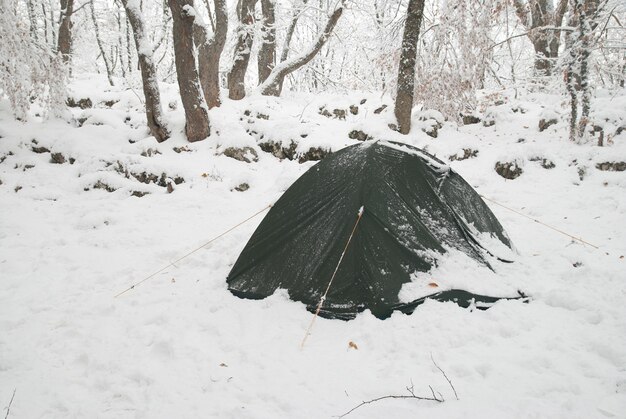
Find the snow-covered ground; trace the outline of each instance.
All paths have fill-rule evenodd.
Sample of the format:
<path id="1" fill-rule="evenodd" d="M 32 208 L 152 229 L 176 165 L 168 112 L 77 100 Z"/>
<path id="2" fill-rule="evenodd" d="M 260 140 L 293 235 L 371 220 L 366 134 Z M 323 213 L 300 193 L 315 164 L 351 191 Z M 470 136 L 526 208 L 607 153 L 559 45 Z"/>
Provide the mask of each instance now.
<path id="1" fill-rule="evenodd" d="M 175 134 L 162 145 L 147 137 L 138 99 L 130 90 L 105 92 L 104 80 L 93 77 L 73 83 L 76 99 L 90 96 L 94 108 L 71 110 L 73 121 L 31 119 L 28 123 L 13 121 L 5 101 L 0 104 L 0 406 L 5 409 L 15 389 L 10 418 L 328 418 L 346 413 L 361 402 L 387 395 L 409 395 L 405 387 L 412 386 L 416 395 L 431 396 L 430 386 L 445 398 L 444 403 L 406 399 L 386 399 L 360 407 L 347 416 L 353 418 L 531 418 L 626 418 L 626 260 L 626 172 L 598 170 L 597 163 L 626 161 L 626 131 L 612 138 L 608 147 L 568 143 L 567 122 L 558 97 L 528 93 L 517 99 L 502 94 L 487 104 L 481 117 L 496 121 L 493 126 L 444 124 L 435 140 L 419 129 L 433 124 L 419 116 L 438 117 L 434 112 L 416 112 L 414 130 L 406 138 L 389 130 L 392 106 L 377 114 L 374 110 L 391 101 L 373 94 L 288 96 L 281 99 L 259 97 L 231 103 L 210 112 L 213 134 L 208 140 L 189 145 L 180 134 L 184 123 L 181 105 L 169 109 L 177 90 L 163 85 L 166 116 Z M 449 162 L 483 196 L 599 246 L 584 245 L 487 200 L 519 251 L 515 264 L 497 266 L 498 279 L 532 296 L 532 302 L 503 301 L 486 311 L 467 310 L 450 303 L 427 302 L 409 316 L 397 313 L 382 322 L 366 312 L 349 322 L 318 319 L 304 349 L 299 346 L 312 315 L 282 292 L 262 301 L 239 300 L 227 291 L 225 277 L 262 216 L 257 217 L 119 297 L 114 296 L 275 201 L 288 186 L 316 162 L 281 160 L 259 148 L 261 141 L 296 145 L 295 153 L 306 153 L 312 147 L 335 150 L 358 141 L 347 137 L 355 129 L 376 139 L 401 140 L 424 148 L 446 161 L 467 149 L 479 151 L 474 157 Z M 598 93 L 595 117 L 610 135 L 626 123 L 626 92 Z M 479 283 L 485 272 L 452 258 L 429 275 L 442 283 L 458 281 Z M 251 147 L 258 154 L 258 162 L 245 163 L 221 154 L 229 147 Z M 524 172 L 515 180 L 505 180 L 494 171 L 496 162 L 515 162 Z M 345 120 L 320 115 L 321 109 L 346 109 Z M 537 129 L 540 118 L 557 119 L 558 123 L 541 132 Z M 432 358 L 446 372 L 459 398 L 434 364 Z M 51 164 L 52 153 L 62 153 L 65 163 Z M 356 116 L 349 111 L 350 104 L 360 107 Z"/>

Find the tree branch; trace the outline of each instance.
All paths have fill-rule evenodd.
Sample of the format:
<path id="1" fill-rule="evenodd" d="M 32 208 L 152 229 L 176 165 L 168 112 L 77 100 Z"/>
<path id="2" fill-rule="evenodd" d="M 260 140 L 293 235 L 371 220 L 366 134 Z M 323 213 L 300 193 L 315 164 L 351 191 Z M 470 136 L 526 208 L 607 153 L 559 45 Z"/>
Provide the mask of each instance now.
<path id="1" fill-rule="evenodd" d="M 330 17 L 324 29 L 317 39 L 316 43 L 311 46 L 306 52 L 300 55 L 282 62 L 274 68 L 264 83 L 261 84 L 258 89 L 263 95 L 271 95 L 278 96 L 280 93 L 280 85 L 285 76 L 295 71 L 310 62 L 326 43 L 343 12 L 343 5 L 336 9 Z"/>
<path id="2" fill-rule="evenodd" d="M 559 27 L 545 26 L 547 27 L 536 28 L 526 32 L 520 34 L 514 35 L 508 38 L 489 47 L 489 49 L 493 49 L 513 39 L 527 36 L 534 32 L 553 31 L 557 31 L 572 32 L 576 29 L 569 27 Z"/>
<path id="3" fill-rule="evenodd" d="M 433 357 L 432 353 L 431 351 L 430 357 L 431 355 L 431 359 L 436 368 L 440 371 L 449 384 L 454 393 L 457 400 L 459 400 L 459 398 L 455 388 L 443 369 L 438 366 Z"/>
<path id="4" fill-rule="evenodd" d="M 362 402 L 345 413 L 337 417 L 341 419 L 363 406 L 369 404 L 383 400 L 388 399 L 414 399 L 428 401 L 432 401 L 440 403 L 444 401 L 442 397 L 437 397 L 434 393 L 433 389 L 429 386 L 432 396 L 418 396 L 414 394 L 413 384 L 412 384 L 406 388 L 410 395 L 388 395 L 376 398 Z"/>

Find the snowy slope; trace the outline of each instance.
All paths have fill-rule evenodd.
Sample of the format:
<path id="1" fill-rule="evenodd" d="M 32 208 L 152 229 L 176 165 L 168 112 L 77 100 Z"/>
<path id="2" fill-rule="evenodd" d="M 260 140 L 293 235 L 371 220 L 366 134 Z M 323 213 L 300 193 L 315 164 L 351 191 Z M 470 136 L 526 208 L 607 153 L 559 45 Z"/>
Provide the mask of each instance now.
<path id="1" fill-rule="evenodd" d="M 558 98 L 530 93 L 484 109 L 495 121 L 495 126 L 443 124 L 436 140 L 420 131 L 420 112 L 415 112 L 416 128 L 407 138 L 388 130 L 392 108 L 375 115 L 374 110 L 390 100 L 366 93 L 345 97 L 297 95 L 281 99 L 256 97 L 211 111 L 214 134 L 204 142 L 189 144 L 182 138 L 183 116 L 180 104 L 165 114 L 176 135 L 162 145 L 147 136 L 138 100 L 130 91 L 106 91 L 104 80 L 91 78 L 72 85 L 77 98 L 91 96 L 94 108 L 71 110 L 73 121 L 42 121 L 34 115 L 29 123 L 12 121 L 5 101 L 0 106 L 0 245 L 0 406 L 6 407 L 15 388 L 11 418 L 323 418 L 341 415 L 365 400 L 392 394 L 405 395 L 412 384 L 416 395 L 431 396 L 429 385 L 446 399 L 443 403 L 405 399 L 382 400 L 359 408 L 346 417 L 581 418 L 626 417 L 626 237 L 626 173 L 596 169 L 598 163 L 626 160 L 626 132 L 614 137 L 609 147 L 568 144 L 566 119 Z M 488 201 L 519 251 L 515 264 L 498 266 L 496 279 L 532 295 L 532 302 L 503 301 L 486 311 L 464 310 L 453 304 L 428 302 L 409 316 L 397 313 L 383 322 L 364 312 L 351 322 L 318 319 L 304 349 L 299 346 L 312 315 L 282 292 L 262 301 L 238 300 L 226 290 L 225 276 L 263 216 L 259 216 L 121 296 L 114 296 L 275 201 L 313 162 L 297 163 L 298 156 L 313 147 L 334 150 L 357 142 L 347 134 L 358 129 L 377 139 L 400 140 L 425 148 L 445 161 L 466 148 L 479 151 L 474 158 L 449 162 L 482 195 L 599 246 L 586 246 Z M 455 257 L 419 280 L 478 284 L 487 273 Z M 617 96 L 600 93 L 595 107 L 611 132 L 626 118 L 626 91 Z M 288 147 L 294 140 L 296 160 L 281 160 L 260 149 L 259 143 L 269 139 Z M 524 171 L 516 180 L 505 180 L 493 170 L 497 161 L 515 161 Z M 247 147 L 258 153 L 258 162 L 246 163 L 221 155 L 227 147 Z M 536 125 L 544 115 L 559 117 L 557 124 L 540 133 Z M 347 110 L 345 120 L 321 115 L 323 108 Z M 176 99 L 174 86 L 163 86 L 166 105 Z M 134 177 L 143 173 L 157 177 L 156 183 L 143 184 Z M 452 381 L 459 400 L 431 359 L 431 355 Z M 62 153 L 66 163 L 49 163 L 53 153 Z M 554 169 L 542 168 L 543 158 L 554 162 Z M 359 105 L 358 114 L 349 113 L 349 105 Z M 250 188 L 243 192 L 234 189 L 245 182 Z M 116 191 L 93 188 L 99 183 Z M 119 100 L 110 107 L 102 102 Z"/>

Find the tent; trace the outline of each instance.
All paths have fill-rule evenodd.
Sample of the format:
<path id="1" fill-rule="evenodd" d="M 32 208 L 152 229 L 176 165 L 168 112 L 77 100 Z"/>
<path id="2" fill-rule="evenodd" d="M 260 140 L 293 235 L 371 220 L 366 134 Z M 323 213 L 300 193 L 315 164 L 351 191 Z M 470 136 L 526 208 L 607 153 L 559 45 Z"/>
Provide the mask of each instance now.
<path id="1" fill-rule="evenodd" d="M 444 163 L 420 149 L 400 143 L 383 141 L 367 141 L 335 152 L 308 170 L 282 195 L 257 228 L 237 260 L 227 278 L 228 289 L 235 295 L 242 298 L 261 299 L 271 295 L 278 289 L 286 289 L 291 299 L 303 302 L 309 310 L 315 310 L 336 269 L 336 273 L 319 315 L 331 318 L 351 319 L 367 308 L 378 318 L 387 318 L 395 309 L 409 314 L 427 298 L 443 301 L 454 301 L 463 306 L 495 303 L 499 298 L 475 294 L 459 289 L 441 291 L 410 302 L 401 302 L 398 297 L 401 286 L 411 281 L 411 274 L 417 271 L 427 272 L 437 264 L 437 255 L 444 255 L 448 249 L 458 249 L 481 264 L 488 265 L 494 258 L 480 240 L 486 237 L 510 248 L 511 244 L 500 223 L 472 187 Z M 345 254 L 339 263 L 345 247 Z"/>

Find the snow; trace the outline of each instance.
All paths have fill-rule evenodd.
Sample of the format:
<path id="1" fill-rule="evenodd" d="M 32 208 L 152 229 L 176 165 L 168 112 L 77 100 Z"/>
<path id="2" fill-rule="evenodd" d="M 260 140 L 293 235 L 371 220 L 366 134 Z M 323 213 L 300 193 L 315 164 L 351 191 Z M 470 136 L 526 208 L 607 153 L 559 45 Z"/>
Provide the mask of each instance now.
<path id="1" fill-rule="evenodd" d="M 93 81 L 79 80 L 70 86 L 76 97 L 91 95 L 95 109 L 71 109 L 74 119 L 88 113 L 93 124 L 31 118 L 29 123 L 14 122 L 4 100 L 0 106 L 0 241 L 0 406 L 5 407 L 16 389 L 9 417 L 196 418 L 320 418 L 341 415 L 365 400 L 391 394 L 407 394 L 405 388 L 412 385 L 416 394 L 430 396 L 429 384 L 446 398 L 442 404 L 408 399 L 383 400 L 357 409 L 348 418 L 408 417 L 619 418 L 626 412 L 626 285 L 625 172 L 599 171 L 595 163 L 625 160 L 626 132 L 613 137 L 610 147 L 567 143 L 567 121 L 561 119 L 550 130 L 539 133 L 536 125 L 542 112 L 560 112 L 560 98 L 529 93 L 507 100 L 493 127 L 444 125 L 434 140 L 416 128 L 406 137 L 387 129 L 386 113 L 372 114 L 384 99 L 371 95 L 358 113 L 343 121 L 319 115 L 319 106 L 343 102 L 358 104 L 363 96 L 289 95 L 281 99 L 254 97 L 209 111 L 213 133 L 206 141 L 190 144 L 183 139 L 183 109 L 164 111 L 174 137 L 161 145 L 148 135 L 138 98 L 122 88 L 106 91 L 106 100 L 120 99 L 111 110 L 102 106 L 102 76 L 92 76 Z M 318 319 L 304 349 L 299 345 L 313 314 L 282 292 L 260 301 L 238 299 L 227 291 L 225 277 L 263 215 L 256 217 L 122 295 L 115 295 L 197 248 L 278 199 L 287 187 L 315 163 L 280 160 L 258 148 L 261 134 L 281 141 L 298 140 L 298 151 L 315 146 L 335 150 L 358 142 L 346 136 L 355 126 L 380 140 L 402 141 L 423 148 L 443 161 L 465 147 L 479 150 L 477 157 L 448 163 L 481 194 L 596 245 L 596 250 L 487 201 L 520 252 L 513 264 L 494 263 L 494 271 L 477 266 L 461 253 L 450 250 L 436 269 L 419 275 L 402 289 L 402 298 L 411 299 L 426 292 L 425 283 L 436 282 L 439 290 L 458 285 L 484 293 L 524 291 L 531 301 L 500 301 L 486 311 L 463 309 L 452 303 L 425 302 L 410 316 L 399 313 L 382 322 L 366 311 L 350 322 Z M 595 108 L 611 117 L 612 126 L 624 125 L 626 96 L 599 93 Z M 184 177 L 171 194 L 154 183 L 144 184 L 115 170 L 118 160 L 129 172 Z M 495 162 L 516 159 L 523 163 L 523 175 L 508 181 L 494 173 Z M 248 164 L 221 155 L 226 146 L 255 148 L 260 161 Z M 34 144 L 76 159 L 75 163 L 51 164 L 50 153 L 33 153 Z M 175 99 L 175 86 L 162 85 L 163 104 Z M 548 157 L 557 166 L 547 171 L 531 157 Z M 460 400 L 431 360 L 431 355 L 452 381 Z M 118 189 L 113 192 L 92 188 L 98 180 Z M 244 181 L 251 187 L 243 193 L 233 189 Z M 526 113 L 505 110 L 523 104 Z M 141 198 L 131 195 L 132 191 L 151 192 Z M 268 120 L 256 118 L 256 111 L 270 116 Z M 141 156 L 150 149 L 162 153 Z M 254 126 L 258 136 L 245 132 Z"/>

